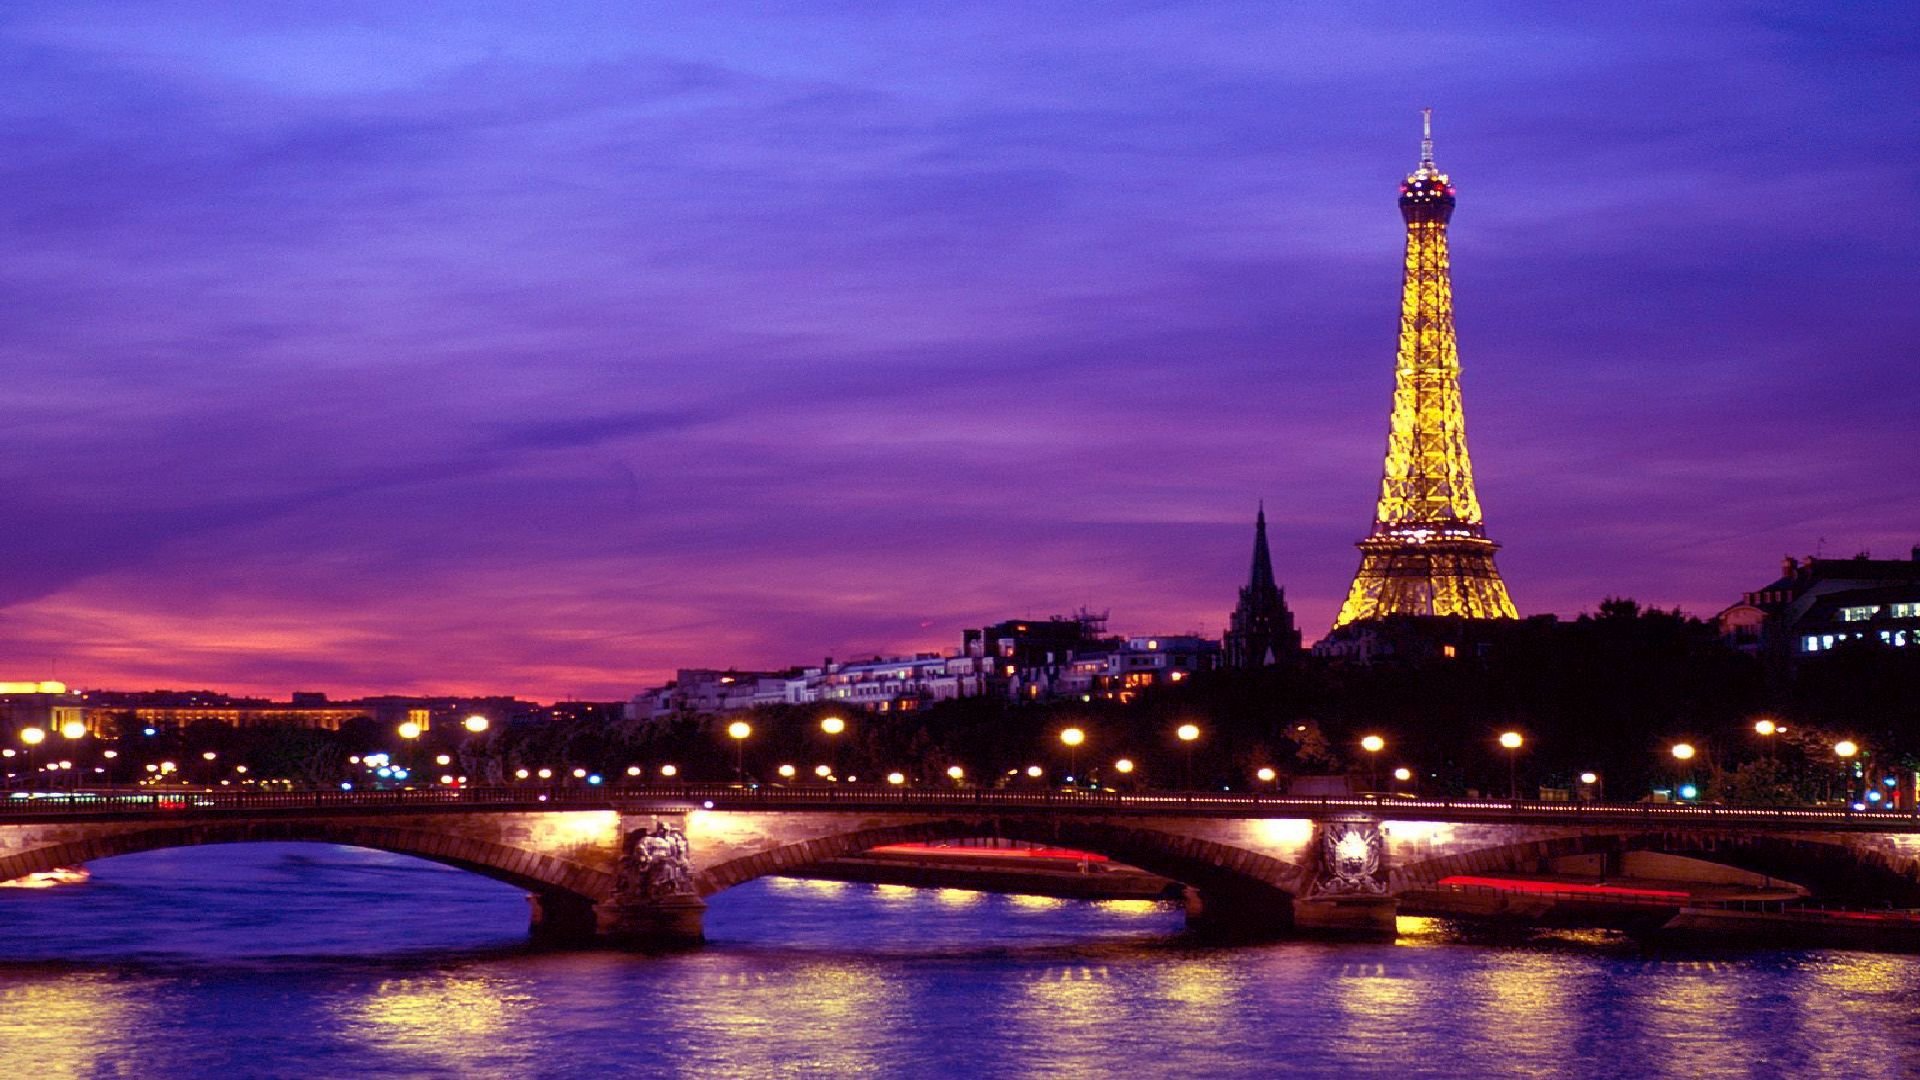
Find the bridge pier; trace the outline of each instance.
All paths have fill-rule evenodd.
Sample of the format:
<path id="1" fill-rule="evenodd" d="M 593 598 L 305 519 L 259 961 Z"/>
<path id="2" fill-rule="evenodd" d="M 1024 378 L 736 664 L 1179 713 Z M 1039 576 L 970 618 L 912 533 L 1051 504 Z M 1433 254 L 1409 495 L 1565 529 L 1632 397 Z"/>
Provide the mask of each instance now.
<path id="1" fill-rule="evenodd" d="M 1397 935 L 1397 917 L 1398 901 L 1391 897 L 1345 897 L 1301 900 L 1294 901 L 1292 908 L 1293 923 L 1300 932 L 1317 936 L 1391 939 Z"/>
<path id="2" fill-rule="evenodd" d="M 644 950 L 683 948 L 704 943 L 703 918 L 707 906 L 696 889 L 684 813 L 620 815 L 620 853 L 612 897 L 592 906 L 593 930 L 601 944 Z"/>
<path id="3" fill-rule="evenodd" d="M 1303 878 L 1308 883 L 1292 906 L 1293 923 L 1299 930 L 1325 936 L 1391 938 L 1397 934 L 1397 901 L 1388 891 L 1387 841 L 1378 819 L 1363 815 L 1350 815 L 1319 822 L 1315 826 L 1313 857 Z"/>
<path id="4" fill-rule="evenodd" d="M 693 947 L 704 943 L 703 920 L 707 904 L 695 896 L 667 897 L 657 901 L 625 902 L 618 899 L 595 905 L 593 911 L 598 942 L 620 948 L 648 951 Z"/>

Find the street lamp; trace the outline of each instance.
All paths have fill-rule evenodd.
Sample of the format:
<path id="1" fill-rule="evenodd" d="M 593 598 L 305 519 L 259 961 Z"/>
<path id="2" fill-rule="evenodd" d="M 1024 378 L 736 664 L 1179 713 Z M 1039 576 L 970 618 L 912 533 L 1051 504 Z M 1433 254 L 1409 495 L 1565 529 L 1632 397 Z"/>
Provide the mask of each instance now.
<path id="1" fill-rule="evenodd" d="M 1691 761 L 1697 754 L 1696 748 L 1688 742 L 1681 742 L 1673 745 L 1669 751 L 1677 763 L 1677 772 L 1675 796 L 1685 798 L 1681 793 L 1685 784 L 1687 768 L 1686 763 Z"/>
<path id="2" fill-rule="evenodd" d="M 1517 783 L 1517 753 L 1524 741 L 1520 732 L 1508 731 L 1499 736 L 1499 744 L 1509 752 L 1510 801 L 1518 802 Z"/>
<path id="3" fill-rule="evenodd" d="M 797 770 L 795 766 L 791 764 L 781 764 L 777 769 L 778 774 L 784 779 L 791 779 L 797 774 Z"/>
<path id="4" fill-rule="evenodd" d="M 957 784 L 963 781 L 965 774 L 963 767 L 957 764 L 948 767 L 945 774 Z"/>
<path id="5" fill-rule="evenodd" d="M 1834 744 L 1834 752 L 1843 763 L 1843 775 L 1846 779 L 1846 788 L 1845 797 L 1850 805 L 1854 800 L 1854 779 L 1852 761 L 1860 752 L 1858 745 L 1853 740 L 1843 739 Z"/>
<path id="6" fill-rule="evenodd" d="M 1256 772 L 1256 777 L 1260 782 L 1270 784 L 1277 784 L 1277 772 L 1272 767 L 1266 766 L 1262 766 Z"/>
<path id="7" fill-rule="evenodd" d="M 821 731 L 830 738 L 838 736 L 846 731 L 846 722 L 842 717 L 835 715 L 830 715 L 821 719 L 819 726 Z M 830 771 L 837 771 L 838 763 L 838 738 L 831 738 L 832 745 L 829 757 L 834 768 Z"/>
<path id="8" fill-rule="evenodd" d="M 1405 783 L 1411 781 L 1413 776 L 1411 768 L 1403 766 L 1395 769 L 1392 775 L 1394 779 L 1397 783 Z"/>
<path id="9" fill-rule="evenodd" d="M 462 723 L 465 730 L 475 734 L 482 733 L 488 730 L 490 726 L 489 718 L 480 714 L 474 714 L 465 718 Z"/>
<path id="10" fill-rule="evenodd" d="M 1127 777 L 1132 774 L 1135 768 L 1135 764 L 1131 759 L 1122 757 L 1114 762 L 1114 768 L 1117 773 Z"/>
<path id="11" fill-rule="evenodd" d="M 735 720 L 727 727 L 727 734 L 734 740 L 736 749 L 736 780 L 744 783 L 744 741 L 753 734 L 751 725 L 744 721 Z"/>
<path id="12" fill-rule="evenodd" d="M 1385 740 L 1377 735 L 1366 735 L 1360 742 L 1362 749 L 1367 752 L 1369 759 L 1369 790 L 1377 792 L 1377 769 L 1378 755 L 1385 745 Z"/>
<path id="13" fill-rule="evenodd" d="M 1197 725 L 1190 723 L 1181 725 L 1176 731 L 1177 738 L 1183 743 L 1184 751 L 1184 769 L 1183 782 L 1186 790 L 1192 790 L 1192 745 L 1200 737 L 1201 731 Z"/>
<path id="14" fill-rule="evenodd" d="M 905 775 L 901 772 L 895 771 L 887 774 L 885 779 L 888 784 L 897 786 L 905 784 L 906 779 Z"/>
<path id="15" fill-rule="evenodd" d="M 37 777 L 35 749 L 46 739 L 47 733 L 43 729 L 36 727 L 27 727 L 20 730 L 19 735 L 20 740 L 27 747 L 27 769 L 31 784 Z"/>
<path id="16" fill-rule="evenodd" d="M 1077 775 L 1077 749 L 1085 740 L 1085 734 L 1083 730 L 1076 727 L 1068 727 L 1060 732 L 1059 737 L 1061 742 L 1069 748 L 1070 756 L 1070 773 L 1069 780 L 1073 780 Z"/>

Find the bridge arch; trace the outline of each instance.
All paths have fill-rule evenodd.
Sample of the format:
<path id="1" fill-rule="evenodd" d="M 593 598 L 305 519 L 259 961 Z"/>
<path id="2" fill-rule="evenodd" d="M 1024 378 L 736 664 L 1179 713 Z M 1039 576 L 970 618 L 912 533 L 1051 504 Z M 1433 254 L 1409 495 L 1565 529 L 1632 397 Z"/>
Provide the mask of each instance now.
<path id="1" fill-rule="evenodd" d="M 1449 875 L 1488 872 L 1524 873 L 1542 871 L 1551 860 L 1578 855 L 1617 855 L 1640 851 L 1681 856 L 1763 874 L 1808 887 L 1818 896 L 1912 905 L 1920 902 L 1920 850 L 1876 834 L 1698 830 L 1585 830 L 1559 836 L 1457 851 L 1393 865 L 1389 871 L 1394 892 L 1432 884 Z"/>
<path id="2" fill-rule="evenodd" d="M 30 845 L 0 858 L 0 877 L 14 878 L 116 856 L 170 848 L 270 841 L 323 843 L 365 848 L 415 857 L 468 871 L 524 889 L 546 903 L 579 909 L 612 896 L 614 875 L 546 853 L 470 836 L 461 836 L 401 819 L 392 824 L 320 818 L 305 820 L 198 821 L 180 825 L 132 826 L 93 830 L 83 837 Z"/>
<path id="3" fill-rule="evenodd" d="M 863 826 L 797 841 L 700 868 L 694 882 L 703 898 L 761 877 L 782 874 L 879 846 L 978 837 L 995 837 L 1062 846 L 1104 856 L 1194 888 L 1208 909 L 1228 907 L 1285 913 L 1302 886 L 1303 870 L 1297 863 L 1252 849 L 1203 837 L 1139 826 L 1120 820 L 1044 820 L 1017 815 L 937 818 Z"/>

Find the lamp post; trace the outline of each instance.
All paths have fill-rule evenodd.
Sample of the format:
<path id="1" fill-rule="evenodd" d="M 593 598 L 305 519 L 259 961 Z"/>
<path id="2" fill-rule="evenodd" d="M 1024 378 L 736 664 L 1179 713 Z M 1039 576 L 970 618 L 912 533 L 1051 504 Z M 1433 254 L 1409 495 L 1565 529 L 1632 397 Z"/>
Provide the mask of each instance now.
<path id="1" fill-rule="evenodd" d="M 1413 775 L 1410 768 L 1404 766 L 1395 768 L 1393 775 L 1394 780 L 1398 783 L 1406 783 L 1411 781 Z"/>
<path id="2" fill-rule="evenodd" d="M 1675 796 L 1679 797 L 1681 793 L 1681 786 L 1685 781 L 1685 777 L 1688 767 L 1686 763 L 1690 762 L 1697 754 L 1696 748 L 1686 741 L 1674 744 L 1671 748 L 1670 753 L 1677 763 L 1677 772 Z"/>
<path id="3" fill-rule="evenodd" d="M 1059 738 L 1062 743 L 1068 747 L 1070 756 L 1070 771 L 1069 780 L 1077 783 L 1077 749 L 1085 740 L 1085 734 L 1083 730 L 1076 727 L 1068 727 L 1060 732 Z"/>
<path id="4" fill-rule="evenodd" d="M 738 782 L 744 783 L 744 741 L 753 734 L 751 725 L 744 721 L 733 721 L 728 727 L 727 733 L 734 741 L 736 752 L 736 778 Z"/>
<path id="5" fill-rule="evenodd" d="M 1852 761 L 1860 752 L 1856 742 L 1844 738 L 1834 744 L 1834 753 L 1841 761 L 1846 786 L 1845 795 L 1846 801 L 1850 806 L 1854 801 L 1854 790 Z"/>
<path id="6" fill-rule="evenodd" d="M 61 735 L 70 743 L 75 744 L 73 752 L 75 766 L 83 766 L 83 760 L 78 743 L 88 735 L 87 726 L 81 720 L 67 720 L 59 728 Z M 69 785 L 77 790 L 81 768 L 68 773 Z"/>
<path id="7" fill-rule="evenodd" d="M 399 724 L 395 731 L 404 742 L 403 765 L 406 771 L 411 773 L 417 765 L 412 747 L 421 737 L 424 729 L 420 723 L 409 720 Z"/>
<path id="8" fill-rule="evenodd" d="M 46 731 L 37 727 L 25 727 L 19 733 L 19 738 L 26 748 L 27 760 L 27 770 L 30 788 L 38 780 L 36 760 L 36 749 L 46 738 Z"/>
<path id="9" fill-rule="evenodd" d="M 1114 764 L 1114 768 L 1117 773 L 1124 777 L 1130 777 L 1135 768 L 1135 763 L 1129 758 L 1122 757 L 1116 760 Z"/>
<path id="10" fill-rule="evenodd" d="M 1590 771 L 1579 773 L 1578 779 L 1582 801 L 1591 802 L 1597 801 L 1598 792 L 1597 787 L 1600 778 L 1597 773 Z"/>
<path id="11" fill-rule="evenodd" d="M 1201 730 L 1196 724 L 1189 723 L 1180 725 L 1176 732 L 1177 737 L 1184 745 L 1184 768 L 1183 779 L 1185 790 L 1193 790 L 1192 775 L 1192 758 L 1193 744 L 1200 736 Z"/>
<path id="12" fill-rule="evenodd" d="M 828 738 L 830 745 L 829 762 L 831 766 L 829 774 L 839 773 L 838 749 L 839 737 L 846 729 L 846 722 L 841 716 L 829 715 L 822 718 L 819 724 L 820 731 Z"/>
<path id="13" fill-rule="evenodd" d="M 1524 742 L 1522 735 L 1514 731 L 1508 731 L 1499 736 L 1499 744 L 1508 751 L 1510 788 L 1510 801 L 1518 803 L 1517 774 L 1517 754 Z"/>
<path id="14" fill-rule="evenodd" d="M 1384 749 L 1385 743 L 1384 739 L 1377 735 L 1367 735 L 1359 741 L 1362 748 L 1368 755 L 1369 769 L 1369 790 L 1374 792 L 1378 790 L 1377 773 L 1378 754 Z"/>
<path id="15" fill-rule="evenodd" d="M 1256 771 L 1256 777 L 1260 782 L 1265 783 L 1277 788 L 1277 771 L 1269 766 L 1263 766 Z"/>

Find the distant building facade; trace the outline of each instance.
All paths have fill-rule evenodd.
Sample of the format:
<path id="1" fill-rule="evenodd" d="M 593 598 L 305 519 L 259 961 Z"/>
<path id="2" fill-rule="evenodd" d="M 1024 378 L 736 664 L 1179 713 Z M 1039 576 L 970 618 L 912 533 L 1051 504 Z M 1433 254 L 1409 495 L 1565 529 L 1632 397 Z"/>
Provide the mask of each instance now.
<path id="1" fill-rule="evenodd" d="M 681 669 L 669 684 L 634 695 L 624 711 L 630 721 L 661 721 L 676 717 L 721 715 L 767 705 L 827 703 L 874 713 L 911 711 L 941 701 L 990 696 L 1028 702 L 1074 699 L 1130 700 L 1147 686 L 1176 683 L 1220 665 L 1220 642 L 1193 634 L 1110 637 L 1103 632 L 1106 616 L 1083 611 L 1073 616 L 1007 621 L 964 631 L 958 652 L 840 662 L 776 671 Z"/>
<path id="2" fill-rule="evenodd" d="M 0 682 L 0 740 L 8 749 L 19 745 L 18 732 L 26 728 L 37 728 L 46 733 L 59 732 L 71 722 L 87 723 L 82 696 L 73 692 L 63 683 L 55 681 L 23 682 Z"/>
<path id="3" fill-rule="evenodd" d="M 1742 600 L 1715 616 L 1723 641 L 1743 651 L 1789 660 L 1822 653 L 1855 641 L 1873 641 L 1894 648 L 1920 647 L 1920 545 L 1916 545 L 1907 560 L 1872 559 L 1864 555 L 1848 559 L 1784 558 L 1780 577 L 1762 588 L 1744 594 Z"/>
<path id="4" fill-rule="evenodd" d="M 86 722 L 96 734 L 112 734 L 116 725 L 128 723 L 158 729 L 180 729 L 200 723 L 216 723 L 235 728 L 282 726 L 337 731 L 354 720 L 368 720 L 388 727 L 411 721 L 425 732 L 440 724 L 458 724 L 471 715 L 487 716 L 489 723 L 507 723 L 537 714 L 538 706 L 509 697 L 427 697 L 390 695 L 332 702 L 323 692 L 295 692 L 286 703 L 262 698 L 235 697 L 210 691 L 179 691 L 162 689 L 147 691 L 90 691 L 82 695 Z"/>

